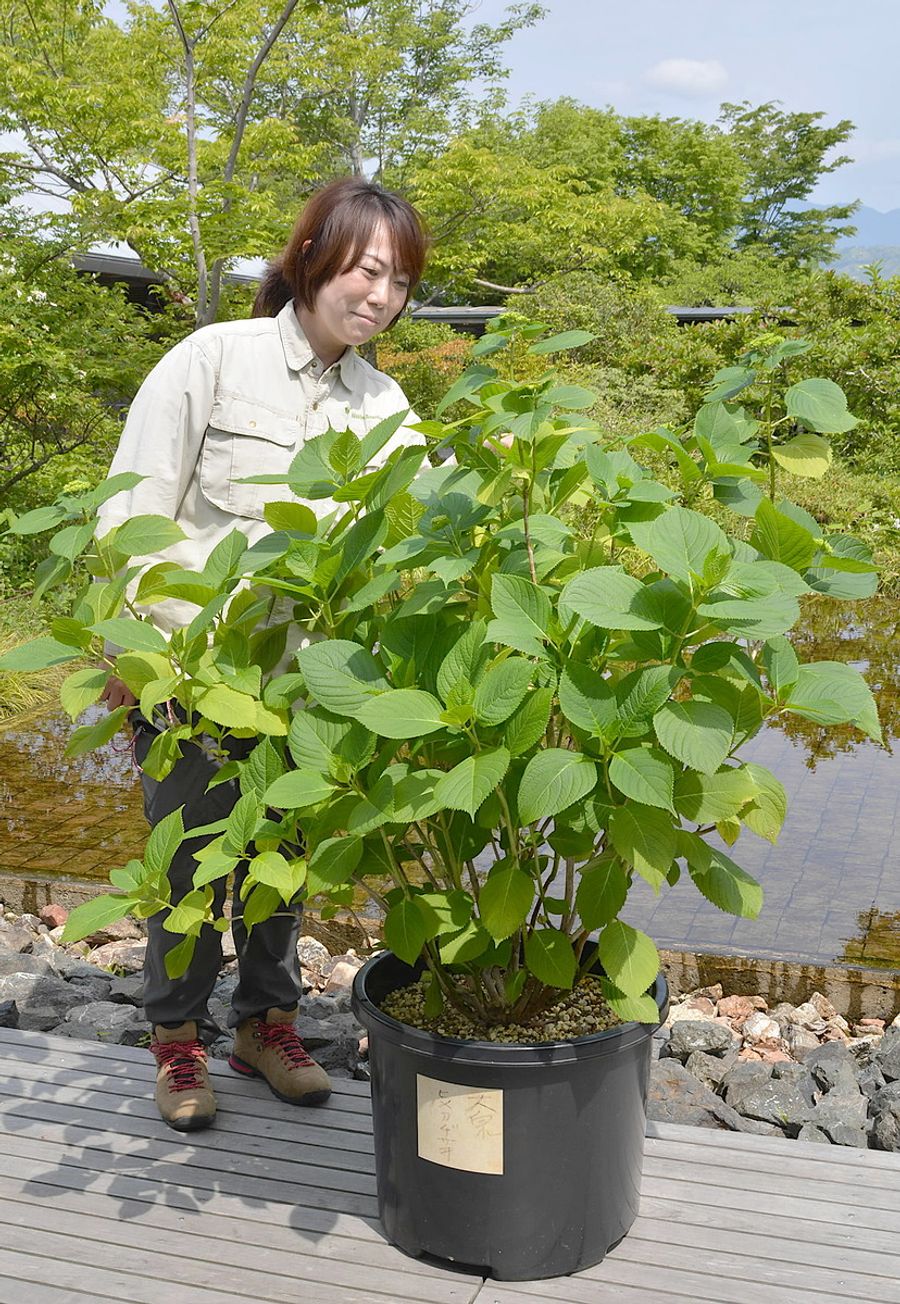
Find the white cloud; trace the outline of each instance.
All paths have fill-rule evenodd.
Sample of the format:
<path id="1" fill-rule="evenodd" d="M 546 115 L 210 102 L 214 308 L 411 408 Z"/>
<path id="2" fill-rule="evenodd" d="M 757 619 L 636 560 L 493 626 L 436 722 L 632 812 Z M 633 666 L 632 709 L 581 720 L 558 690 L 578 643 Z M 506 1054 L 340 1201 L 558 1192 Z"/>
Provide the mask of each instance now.
<path id="1" fill-rule="evenodd" d="M 723 90 L 728 81 L 727 69 L 717 60 L 694 60 L 677 58 L 663 60 L 646 71 L 643 78 L 645 82 L 659 89 L 687 97 L 703 97 L 717 94 Z"/>

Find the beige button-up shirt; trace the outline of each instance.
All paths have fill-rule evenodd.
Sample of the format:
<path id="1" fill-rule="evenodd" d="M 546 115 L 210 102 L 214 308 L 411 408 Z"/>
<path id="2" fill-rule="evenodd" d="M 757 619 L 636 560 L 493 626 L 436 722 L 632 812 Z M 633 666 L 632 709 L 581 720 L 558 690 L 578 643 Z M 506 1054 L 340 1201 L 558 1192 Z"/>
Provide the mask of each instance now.
<path id="1" fill-rule="evenodd" d="M 147 477 L 133 489 L 116 495 L 100 509 L 100 534 L 139 514 L 161 514 L 173 518 L 188 537 L 163 551 L 134 559 L 137 564 L 171 561 L 188 570 L 199 569 L 216 544 L 237 527 L 252 544 L 271 530 L 263 516 L 267 502 L 292 499 L 288 486 L 238 484 L 241 477 L 285 473 L 303 443 L 332 427 L 362 436 L 387 417 L 410 408 L 401 387 L 348 348 L 338 361 L 326 369 L 313 351 L 289 302 L 276 317 L 217 323 L 198 330 L 171 349 L 149 374 L 133 400 L 109 474 L 134 471 Z M 191 621 L 199 608 L 173 598 L 150 609 L 151 620 L 166 633 Z M 419 419 L 411 410 L 405 423 L 377 455 L 378 465 L 397 447 L 424 443 L 423 436 L 407 427 Z M 330 513 L 336 504 L 327 499 L 308 503 L 318 517 Z"/>

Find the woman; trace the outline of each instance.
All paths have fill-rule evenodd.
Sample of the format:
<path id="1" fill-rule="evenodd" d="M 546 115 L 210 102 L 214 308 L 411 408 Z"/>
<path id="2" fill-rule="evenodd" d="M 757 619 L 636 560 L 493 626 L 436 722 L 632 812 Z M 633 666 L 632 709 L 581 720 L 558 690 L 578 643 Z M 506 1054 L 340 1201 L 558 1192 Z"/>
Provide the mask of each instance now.
<path id="1" fill-rule="evenodd" d="M 103 532 L 140 513 L 168 514 L 187 536 L 160 555 L 135 559 L 148 565 L 163 559 L 197 570 L 217 543 L 238 527 L 252 543 L 269 531 L 263 515 L 266 503 L 284 497 L 284 486 L 238 484 L 243 477 L 285 473 L 300 445 L 331 427 L 361 434 L 409 405 L 397 384 L 363 360 L 355 350 L 397 320 L 423 270 L 426 243 L 420 219 L 406 201 L 357 178 L 335 181 L 314 194 L 301 212 L 285 250 L 266 272 L 251 319 L 211 325 L 195 332 L 162 357 L 135 397 L 109 474 L 135 470 L 147 478 L 103 506 Z M 239 958 L 239 977 L 228 1022 L 236 1031 L 232 1068 L 265 1078 L 276 1095 L 297 1104 L 321 1104 L 331 1091 L 327 1075 L 308 1055 L 294 1028 L 301 988 L 296 948 L 302 908 L 256 925 L 247 937 L 236 886 L 232 927 Z M 199 1032 L 216 1033 L 206 1006 L 221 966 L 221 934 L 204 925 L 189 970 L 177 981 L 166 977 L 165 955 L 181 938 L 163 930 L 165 911 L 151 918 L 144 972 L 144 1007 L 153 1029 L 151 1049 L 158 1062 L 156 1097 L 161 1116 L 178 1131 L 194 1130 L 211 1124 L 216 1109 Z M 189 743 L 169 777 L 159 783 L 142 772 L 145 811 L 151 826 L 183 804 L 185 828 L 198 827 L 227 815 L 240 794 L 233 781 L 205 790 L 218 765 Z M 169 871 L 173 905 L 191 888 L 198 842 L 180 847 Z M 175 599 L 152 606 L 151 619 L 166 632 L 191 622 L 197 608 Z M 135 755 L 141 764 L 155 735 L 151 723 L 135 716 Z M 123 682 L 112 678 L 104 693 L 109 709 L 137 703 Z M 417 419 L 413 413 L 380 453 L 380 462 L 398 445 L 424 442 L 408 425 Z M 332 510 L 330 501 L 310 503 L 319 514 Z M 224 886 L 220 884 L 215 909 L 221 914 Z"/>

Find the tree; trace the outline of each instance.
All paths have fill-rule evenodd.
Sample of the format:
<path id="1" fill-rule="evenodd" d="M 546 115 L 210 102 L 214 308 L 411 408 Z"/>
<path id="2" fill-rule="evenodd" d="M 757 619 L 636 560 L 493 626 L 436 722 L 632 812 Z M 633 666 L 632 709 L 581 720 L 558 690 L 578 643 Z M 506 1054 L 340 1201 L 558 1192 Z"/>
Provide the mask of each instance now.
<path id="1" fill-rule="evenodd" d="M 850 120 L 841 120 L 832 127 L 817 126 L 825 113 L 784 112 L 774 101 L 755 107 L 746 101 L 739 104 L 723 103 L 720 118 L 747 171 L 746 189 L 741 208 L 737 248 L 767 247 L 777 255 L 799 265 L 813 265 L 830 260 L 839 237 L 854 234 L 855 227 L 844 224 L 857 208 L 859 203 L 821 207 L 790 207 L 804 204 L 821 177 L 852 161 L 846 154 L 825 161 L 828 153 L 848 139 L 855 126 Z"/>
<path id="2" fill-rule="evenodd" d="M 361 170 L 366 156 L 397 164 L 410 149 L 429 147 L 465 118 L 472 93 L 465 84 L 478 77 L 495 87 L 503 73 L 497 50 L 512 32 L 541 13 L 535 4 L 514 6 L 499 27 L 462 24 L 473 7 L 464 0 L 267 0 L 166 0 L 165 6 L 134 0 L 122 26 L 105 16 L 99 0 L 4 0 L 0 37 L 0 129 L 16 134 L 21 145 L 5 161 L 26 188 L 72 206 L 66 228 L 74 244 L 84 247 L 103 239 L 125 242 L 162 277 L 174 296 L 192 300 L 197 326 L 214 320 L 219 310 L 224 274 L 233 258 L 269 253 L 283 243 L 291 218 L 305 195 L 322 181 L 345 170 Z"/>

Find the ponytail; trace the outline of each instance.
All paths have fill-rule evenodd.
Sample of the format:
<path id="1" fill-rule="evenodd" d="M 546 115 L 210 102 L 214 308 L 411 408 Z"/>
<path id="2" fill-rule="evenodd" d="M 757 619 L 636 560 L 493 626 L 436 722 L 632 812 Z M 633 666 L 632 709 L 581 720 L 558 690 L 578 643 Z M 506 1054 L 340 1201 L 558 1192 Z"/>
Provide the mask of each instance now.
<path id="1" fill-rule="evenodd" d="M 294 298 L 293 289 L 283 273 L 282 268 L 283 258 L 277 258 L 268 264 L 253 304 L 251 317 L 276 317 L 286 303 Z"/>

